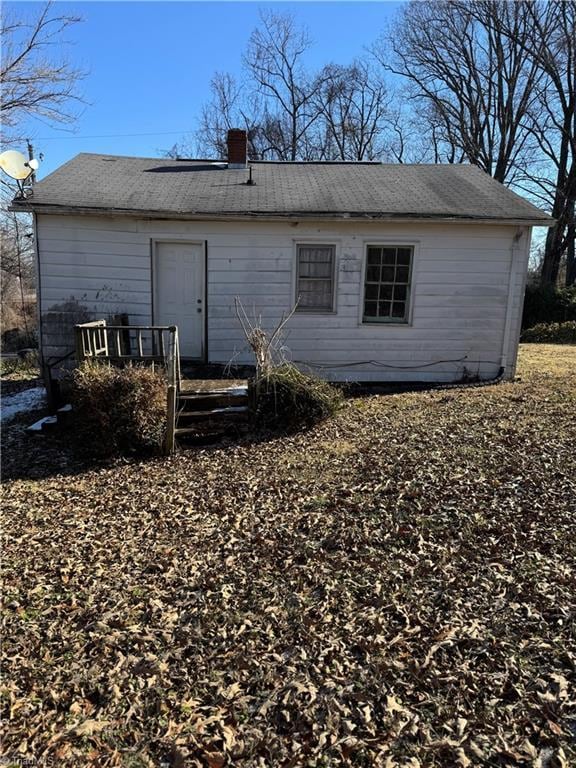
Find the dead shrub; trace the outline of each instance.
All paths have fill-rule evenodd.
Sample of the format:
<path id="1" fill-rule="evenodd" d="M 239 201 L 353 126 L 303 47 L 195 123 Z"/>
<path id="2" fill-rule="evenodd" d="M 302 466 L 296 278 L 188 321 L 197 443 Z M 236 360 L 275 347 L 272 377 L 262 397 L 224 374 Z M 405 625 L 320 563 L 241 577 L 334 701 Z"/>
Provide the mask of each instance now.
<path id="1" fill-rule="evenodd" d="M 340 407 L 343 397 L 341 391 L 314 375 L 305 373 L 286 360 L 282 336 L 285 328 L 297 309 L 298 301 L 287 315 L 282 314 L 279 323 L 269 332 L 262 327 L 262 319 L 255 314 L 253 318 L 249 318 L 239 297 L 235 297 L 236 314 L 248 344 L 254 354 L 256 373 L 254 379 L 249 382 L 250 399 L 253 422 L 257 427 L 288 432 L 312 425 L 333 415 Z"/>
<path id="2" fill-rule="evenodd" d="M 162 446 L 165 434 L 166 412 L 166 379 L 163 372 L 141 365 L 129 365 L 123 368 L 92 362 L 83 362 L 72 374 L 71 393 L 76 431 L 88 452 L 97 455 L 109 455 L 121 453 L 159 453 Z"/>
<path id="3" fill-rule="evenodd" d="M 251 398 L 254 420 L 257 426 L 277 430 L 291 431 L 311 426 L 335 414 L 342 404 L 343 398 L 341 391 L 324 380 L 312 375 L 304 373 L 290 363 L 269 369 L 267 374 L 251 382 Z"/>

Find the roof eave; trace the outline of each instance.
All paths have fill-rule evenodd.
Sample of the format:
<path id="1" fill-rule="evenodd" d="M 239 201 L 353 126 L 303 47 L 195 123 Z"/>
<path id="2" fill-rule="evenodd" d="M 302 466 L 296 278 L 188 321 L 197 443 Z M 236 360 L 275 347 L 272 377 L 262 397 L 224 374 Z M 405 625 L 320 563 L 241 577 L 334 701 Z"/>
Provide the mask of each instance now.
<path id="1" fill-rule="evenodd" d="M 32 200 L 27 200 L 14 200 L 9 207 L 10 212 L 30 212 L 59 215 L 125 216 L 132 218 L 148 218 L 178 220 L 239 221 L 256 220 L 274 221 L 315 220 L 350 221 L 385 221 L 399 223 L 418 221 L 452 223 L 499 224 L 513 225 L 551 227 L 556 223 L 552 217 L 489 217 L 462 215 L 366 212 L 343 212 L 339 213 L 328 211 L 258 212 L 251 211 L 241 212 L 234 211 L 228 212 L 177 211 L 115 208 L 111 207 L 94 207 L 36 203 Z"/>

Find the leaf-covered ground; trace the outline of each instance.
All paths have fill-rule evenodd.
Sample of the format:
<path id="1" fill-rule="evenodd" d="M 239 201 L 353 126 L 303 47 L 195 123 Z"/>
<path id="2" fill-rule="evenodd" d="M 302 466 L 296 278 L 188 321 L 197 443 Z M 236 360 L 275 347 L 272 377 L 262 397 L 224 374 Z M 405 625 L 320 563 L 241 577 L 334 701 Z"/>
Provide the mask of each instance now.
<path id="1" fill-rule="evenodd" d="M 3 753 L 60 766 L 237 766 L 241 768 L 304 766 L 535 766 L 576 766 L 575 620 L 576 588 L 576 347 L 524 346 L 518 381 L 486 388 L 353 398 L 333 421 L 294 437 L 184 452 L 174 458 L 87 468 L 77 464 L 59 438 L 24 438 L 18 423 L 6 432 L 4 459 L 4 538 Z"/>

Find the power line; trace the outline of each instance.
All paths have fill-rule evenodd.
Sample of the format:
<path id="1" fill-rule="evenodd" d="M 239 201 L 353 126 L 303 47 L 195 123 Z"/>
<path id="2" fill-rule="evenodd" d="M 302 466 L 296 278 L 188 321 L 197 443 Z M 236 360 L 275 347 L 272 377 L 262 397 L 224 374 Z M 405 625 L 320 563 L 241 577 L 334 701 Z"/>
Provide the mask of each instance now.
<path id="1" fill-rule="evenodd" d="M 185 130 L 162 132 L 139 133 L 117 134 L 93 135 L 88 135 L 80 136 L 76 135 L 51 137 L 34 137 L 34 141 L 43 141 L 81 139 L 109 138 L 134 137 L 154 136 L 183 134 L 191 132 L 190 129 Z"/>

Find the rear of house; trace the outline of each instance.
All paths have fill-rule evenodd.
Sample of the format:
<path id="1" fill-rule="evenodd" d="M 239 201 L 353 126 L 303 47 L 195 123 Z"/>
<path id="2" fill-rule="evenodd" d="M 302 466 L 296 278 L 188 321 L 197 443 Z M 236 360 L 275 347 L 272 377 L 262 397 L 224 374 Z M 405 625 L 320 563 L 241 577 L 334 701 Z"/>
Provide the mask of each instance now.
<path id="1" fill-rule="evenodd" d="M 286 328 L 285 357 L 335 381 L 455 381 L 467 376 L 491 377 L 514 374 L 532 225 L 548 226 L 552 219 L 474 167 L 461 165 L 415 166 L 368 163 L 246 163 L 235 134 L 230 163 L 79 155 L 35 186 L 31 196 L 14 207 L 33 211 L 36 223 L 42 355 L 47 366 L 74 351 L 73 325 L 93 319 L 127 316 L 130 325 L 178 325 L 182 357 L 196 362 L 249 364 L 253 362 L 234 309 L 237 296 L 248 314 L 261 316 L 263 327 L 271 328 L 297 304 L 296 311 Z"/>

